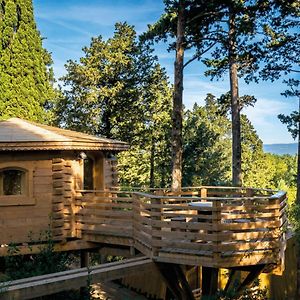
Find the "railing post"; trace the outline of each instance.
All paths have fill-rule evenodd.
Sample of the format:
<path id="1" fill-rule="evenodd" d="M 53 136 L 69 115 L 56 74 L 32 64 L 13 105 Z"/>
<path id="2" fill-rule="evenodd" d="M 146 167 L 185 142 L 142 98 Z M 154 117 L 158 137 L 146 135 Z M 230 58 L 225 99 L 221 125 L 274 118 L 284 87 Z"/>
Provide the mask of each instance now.
<path id="1" fill-rule="evenodd" d="M 200 191 L 200 197 L 202 198 L 206 198 L 207 196 L 207 189 L 205 188 L 201 188 Z"/>
<path id="2" fill-rule="evenodd" d="M 285 262 L 285 258 L 286 242 L 287 244 L 286 237 L 286 230 L 285 225 L 286 221 L 285 217 L 286 217 L 284 212 L 282 212 L 282 209 L 285 210 L 285 204 L 287 199 L 286 194 L 286 193 L 283 194 L 278 196 L 275 202 L 275 203 L 279 205 L 280 207 L 276 209 L 276 212 L 277 216 L 273 219 L 275 220 L 280 224 L 276 230 L 280 230 L 280 235 L 279 242 L 280 240 L 279 247 L 279 258 L 280 262 L 278 266 L 275 271 L 275 274 L 282 275 L 284 268 Z M 284 202 L 283 207 L 283 209 L 281 205 L 282 202 Z M 271 199 L 269 199 L 269 202 L 271 202 Z"/>
<path id="3" fill-rule="evenodd" d="M 217 267 L 220 262 L 221 254 L 220 250 L 220 246 L 221 242 L 218 238 L 219 227 L 218 226 L 221 222 L 221 202 L 214 200 L 212 207 L 212 224 L 213 230 L 211 233 L 215 235 L 216 238 L 213 243 L 214 247 L 213 252 L 213 262 Z M 219 269 L 216 267 L 202 267 L 202 284 L 203 296 L 209 296 L 214 295 L 218 288 L 218 277 Z"/>
<path id="4" fill-rule="evenodd" d="M 162 215 L 162 210 L 161 206 L 160 208 L 151 207 L 151 211 L 152 212 L 156 214 L 159 213 L 159 215 L 151 215 L 151 218 L 152 240 L 151 244 L 152 248 L 152 255 L 153 257 L 158 256 L 160 248 L 161 247 L 157 245 L 157 242 L 155 246 L 154 244 L 155 242 L 161 240 L 162 238 L 154 233 L 154 231 L 161 232 L 162 228 L 161 225 L 156 224 L 154 227 L 153 222 L 154 221 L 161 221 L 163 220 Z M 151 204 L 152 207 L 153 203 L 155 206 L 156 204 L 160 205 L 163 203 L 162 199 L 158 197 L 153 197 L 154 198 L 150 198 Z M 162 194 L 162 192 L 160 191 L 156 191 L 155 194 L 155 196 L 163 195 Z"/>
<path id="5" fill-rule="evenodd" d="M 219 226 L 221 223 L 221 200 L 215 200 L 214 202 L 213 200 L 212 211 L 212 221 L 213 233 L 216 237 L 218 239 L 214 241 L 214 245 L 213 258 L 215 263 L 220 263 L 221 253 L 220 245 L 221 247 L 221 242 L 219 239 L 218 234 L 220 231 Z"/>
<path id="6" fill-rule="evenodd" d="M 132 230 L 133 245 L 135 245 L 136 241 L 136 223 L 139 222 L 140 209 L 139 201 L 139 197 L 136 193 L 132 193 L 132 201 L 133 213 Z"/>

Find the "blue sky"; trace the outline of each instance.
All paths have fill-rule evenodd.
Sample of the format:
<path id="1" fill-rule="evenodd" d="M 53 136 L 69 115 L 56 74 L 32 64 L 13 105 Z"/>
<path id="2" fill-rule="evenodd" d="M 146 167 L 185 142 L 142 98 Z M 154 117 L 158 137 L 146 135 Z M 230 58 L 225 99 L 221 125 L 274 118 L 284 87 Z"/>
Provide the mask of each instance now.
<path id="1" fill-rule="evenodd" d="M 91 37 L 100 35 L 106 39 L 113 34 L 115 22 L 126 21 L 130 24 L 135 26 L 137 33 L 141 33 L 147 29 L 147 25 L 156 21 L 163 11 L 163 0 L 115 0 L 111 1 L 105 0 L 33 0 L 36 22 L 41 34 L 45 39 L 43 43 L 44 47 L 52 53 L 54 71 L 57 79 L 65 73 L 64 65 L 68 59 L 77 60 L 82 56 L 82 48 L 90 43 Z M 245 111 L 264 143 L 289 143 L 294 142 L 285 126 L 281 124 L 277 117 L 279 113 L 287 114 L 297 109 L 296 99 L 287 99 L 279 94 L 286 88 L 281 84 L 281 80 L 273 83 L 267 82 L 247 85 L 241 79 L 240 84 L 240 95 L 247 94 L 254 95 L 258 100 L 254 108 L 247 108 Z M 197 62 L 191 64 L 185 69 L 184 88 L 184 105 L 189 109 L 195 102 L 202 104 L 206 94 L 211 93 L 217 96 L 229 90 L 229 81 L 227 77 L 220 81 L 211 81 L 203 75 L 203 66 Z M 165 45 L 158 45 L 155 50 L 162 66 L 165 67 L 170 77 L 170 82 L 173 82 L 173 68 L 175 52 L 167 52 Z"/>

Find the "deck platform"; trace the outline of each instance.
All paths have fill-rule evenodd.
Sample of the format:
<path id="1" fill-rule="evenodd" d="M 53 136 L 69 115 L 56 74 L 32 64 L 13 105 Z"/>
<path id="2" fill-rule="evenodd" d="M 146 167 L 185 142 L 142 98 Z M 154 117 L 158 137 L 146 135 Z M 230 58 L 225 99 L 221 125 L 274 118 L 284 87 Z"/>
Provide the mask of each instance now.
<path id="1" fill-rule="evenodd" d="M 158 190 L 150 193 L 115 191 L 79 191 L 76 200 L 77 209 L 75 214 L 77 234 L 78 238 L 89 242 L 130 246 L 135 248 L 155 261 L 219 268 L 226 268 L 256 265 L 260 264 L 277 266 L 281 263 L 286 243 L 285 234 L 287 225 L 286 208 L 286 193 L 259 189 L 219 187 L 199 187 L 201 188 L 185 189 L 180 193 Z"/>

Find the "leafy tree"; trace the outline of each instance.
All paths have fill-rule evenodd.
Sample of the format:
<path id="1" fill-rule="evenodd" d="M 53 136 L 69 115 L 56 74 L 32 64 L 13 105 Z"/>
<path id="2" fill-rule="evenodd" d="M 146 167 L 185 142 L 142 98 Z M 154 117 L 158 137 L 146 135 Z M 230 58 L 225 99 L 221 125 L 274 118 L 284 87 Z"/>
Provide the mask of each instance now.
<path id="1" fill-rule="evenodd" d="M 241 133 L 242 155 L 242 182 L 244 186 L 262 188 L 266 188 L 270 187 L 270 183 L 272 180 L 272 174 L 270 171 L 270 167 L 266 160 L 266 155 L 263 151 L 263 144 L 261 140 L 257 134 L 253 126 L 246 116 L 242 114 L 241 117 Z"/>
<path id="2" fill-rule="evenodd" d="M 134 139 L 133 144 L 130 150 L 119 154 L 119 160 L 120 168 L 119 172 L 120 180 L 122 185 L 137 186 L 164 187 L 170 183 L 171 150 L 170 143 L 171 121 L 171 108 L 172 96 L 171 89 L 168 84 L 168 79 L 164 69 L 157 64 L 147 78 L 144 88 L 144 122 L 139 124 L 139 130 Z"/>
<path id="3" fill-rule="evenodd" d="M 42 41 L 34 20 L 32 0 L 2 0 L 0 3 L 0 92 L 1 96 L 0 103 L 0 119 L 5 119 L 11 117 L 18 117 L 34 121 L 45 122 L 49 116 L 45 111 L 44 107 L 48 102 L 53 100 L 56 96 L 55 92 L 52 86 L 53 80 L 53 74 L 49 67 L 52 62 L 50 55 L 42 46 Z"/>
<path id="4" fill-rule="evenodd" d="M 287 191 L 289 203 L 293 203 L 296 195 L 296 185 L 297 163 L 297 157 L 289 155 L 278 155 L 267 153 L 266 155 L 265 153 L 266 172 L 270 178 L 268 182 L 267 188 L 282 190 Z"/>
<path id="5" fill-rule="evenodd" d="M 273 1 L 274 5 L 272 5 L 268 11 L 264 20 L 263 27 L 264 34 L 260 42 L 261 44 L 261 67 L 259 73 L 252 74 L 257 82 L 260 79 L 273 81 L 278 79 L 283 75 L 291 74 L 291 75 L 300 73 L 299 66 L 299 58 L 300 34 L 298 29 L 300 24 L 299 15 L 300 17 L 300 4 L 298 0 L 282 0 L 278 1 Z"/>
<path id="6" fill-rule="evenodd" d="M 299 205 L 300 203 L 300 92 L 299 88 L 300 84 L 300 80 L 290 79 L 286 81 L 285 82 L 289 88 L 289 89 L 282 94 L 286 97 L 296 97 L 298 101 L 298 111 L 294 111 L 289 115 L 288 116 L 281 114 L 278 117 L 282 123 L 286 124 L 289 132 L 291 133 L 294 139 L 298 138 L 297 172 L 297 188 L 296 201 Z"/>
<path id="7" fill-rule="evenodd" d="M 219 113 L 220 108 L 214 95 L 208 94 L 205 100 L 206 105 L 202 107 L 195 104 L 192 110 L 185 113 L 184 132 L 183 173 L 184 174 L 183 181 L 185 186 L 213 185 L 228 184 L 230 168 L 230 123 L 226 116 Z"/>
<path id="8" fill-rule="evenodd" d="M 57 107 L 57 114 L 60 118 L 58 122 L 70 128 L 95 134 L 100 134 L 110 138 L 118 138 L 131 142 L 137 127 L 137 124 L 143 116 L 142 108 L 144 99 L 141 96 L 140 90 L 143 88 L 143 81 L 151 69 L 155 58 L 151 56 L 151 52 L 149 48 L 145 47 L 138 43 L 134 28 L 126 23 L 116 23 L 114 36 L 106 41 L 103 40 L 101 36 L 92 39 L 90 46 L 83 48 L 84 55 L 79 62 L 69 60 L 66 66 L 68 74 L 62 78 L 65 84 L 68 88 L 64 91 L 64 99 L 62 99 Z"/>
<path id="9" fill-rule="evenodd" d="M 230 181 L 231 161 L 230 163 L 231 151 L 231 141 L 230 120 L 222 103 L 224 96 L 217 99 L 212 95 L 208 94 L 205 100 L 206 104 L 202 107 L 195 104 L 192 111 L 187 111 L 185 115 L 184 132 L 184 162 L 183 166 L 184 176 L 184 184 L 189 186 L 194 185 L 207 185 L 226 184 Z M 273 179 L 271 170 L 271 166 L 266 160 L 266 155 L 263 151 L 263 145 L 252 125 L 245 115 L 241 115 L 241 140 L 243 153 L 242 160 L 242 169 L 243 173 L 242 182 L 244 186 L 255 186 L 263 188 L 270 187 L 270 183 Z"/>
<path id="10" fill-rule="evenodd" d="M 165 12 L 158 21 L 154 25 L 150 26 L 148 32 L 141 39 L 156 40 L 167 39 L 168 35 L 176 39 L 175 45 L 172 46 L 176 52 L 174 67 L 174 84 L 173 99 L 172 122 L 172 132 L 171 136 L 172 144 L 172 189 L 176 191 L 181 189 L 182 179 L 182 154 L 183 150 L 182 145 L 183 141 L 182 140 L 183 102 L 183 80 L 184 58 L 184 54 L 186 46 L 185 40 L 186 12 L 189 5 L 189 1 L 179 0 L 165 0 Z"/>
<path id="11" fill-rule="evenodd" d="M 176 45 L 176 57 L 174 67 L 174 92 L 173 96 L 172 133 L 172 190 L 177 191 L 181 189 L 182 175 L 182 127 L 183 109 L 182 105 L 183 93 L 183 78 L 184 56 L 184 43 L 185 11 L 185 7 L 184 0 L 179 0 L 178 4 L 177 17 Z"/>
<path id="12" fill-rule="evenodd" d="M 252 73 L 258 69 L 259 65 L 259 51 L 258 33 L 261 28 L 261 20 L 265 15 L 265 11 L 270 4 L 268 2 L 250 1 L 236 1 L 228 1 L 217 11 L 218 17 L 212 28 L 212 32 L 215 32 L 214 37 L 216 44 L 211 53 L 211 57 L 204 59 L 204 62 L 210 69 L 205 73 L 213 78 L 220 78 L 225 72 L 229 72 L 230 86 L 230 99 L 232 126 L 232 181 L 233 185 L 241 185 L 242 177 L 242 155 L 241 132 L 241 117 L 242 101 L 249 100 L 251 105 L 255 102 L 253 97 L 247 96 L 242 99 L 239 95 L 239 89 L 238 78 Z"/>
<path id="13" fill-rule="evenodd" d="M 171 43 L 169 50 L 175 50 L 176 54 L 174 68 L 174 88 L 173 99 L 172 128 L 172 189 L 177 190 L 181 188 L 182 176 L 182 155 L 183 151 L 182 142 L 183 99 L 183 72 L 185 67 L 193 61 L 198 59 L 213 46 L 213 42 L 211 42 L 209 37 L 204 37 L 207 31 L 210 23 L 214 16 L 211 12 L 211 4 L 204 1 L 192 0 L 187 1 L 181 0 L 165 0 L 165 12 L 155 24 L 150 26 L 148 32 L 143 35 L 143 39 L 158 41 L 162 40 L 167 41 L 169 37 L 177 39 L 175 43 Z M 184 50 L 193 48 L 197 44 L 196 50 L 192 58 L 184 63 Z M 199 24 L 202 30 L 198 31 L 194 30 L 195 25 Z"/>
<path id="14" fill-rule="evenodd" d="M 264 66 L 259 75 L 264 80 L 269 80 L 273 81 L 280 78 L 283 75 L 289 75 L 290 77 L 286 82 L 289 89 L 283 93 L 286 97 L 295 96 L 299 98 L 299 81 L 294 76 L 300 73 L 299 67 L 300 65 L 299 57 L 300 35 L 299 31 L 300 19 L 300 3 L 296 0 L 281 0 L 275 2 L 277 11 L 272 11 L 268 12 L 273 16 L 270 21 L 265 27 L 266 36 L 263 42 L 265 45 Z M 279 115 L 279 119 L 288 126 L 288 129 L 294 138 L 298 137 L 298 151 L 297 174 L 297 186 L 296 203 L 293 207 L 291 217 L 292 222 L 297 235 L 299 238 L 299 222 L 297 219 L 299 215 L 300 195 L 300 124 L 299 120 L 300 108 L 300 100 L 298 111 L 294 111 L 290 116 Z M 297 292 L 300 296 L 300 279 L 297 277 Z M 298 256 L 297 264 L 300 269 L 300 256 Z"/>
<path id="15" fill-rule="evenodd" d="M 169 137 L 170 127 L 171 91 L 165 71 L 158 64 L 156 58 L 152 56 L 150 47 L 139 42 L 134 28 L 126 23 L 116 23 L 114 36 L 105 41 L 101 37 L 93 38 L 90 46 L 83 49 L 84 55 L 79 62 L 69 60 L 66 66 L 68 73 L 63 78 L 66 87 L 63 98 L 59 101 L 56 110 L 59 124 L 66 127 L 85 132 L 123 140 L 130 143 L 131 148 L 128 152 L 119 154 L 121 184 L 137 186 L 144 185 L 158 186 L 163 185 L 168 181 L 169 165 Z"/>

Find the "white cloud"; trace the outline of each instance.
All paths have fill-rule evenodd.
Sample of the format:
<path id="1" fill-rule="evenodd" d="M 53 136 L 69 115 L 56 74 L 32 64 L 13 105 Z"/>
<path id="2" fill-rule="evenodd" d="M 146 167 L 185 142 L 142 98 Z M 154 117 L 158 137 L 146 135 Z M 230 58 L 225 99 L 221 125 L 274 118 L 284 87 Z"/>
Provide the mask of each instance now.
<path id="1" fill-rule="evenodd" d="M 294 142 L 290 135 L 287 131 L 286 126 L 280 122 L 277 116 L 282 113 L 285 114 L 289 114 L 295 108 L 291 102 L 287 101 L 277 101 L 265 98 L 260 98 L 257 102 L 254 107 L 249 107 L 244 110 L 244 112 L 248 117 L 254 126 L 258 133 L 261 139 L 266 143 L 289 143 Z"/>

